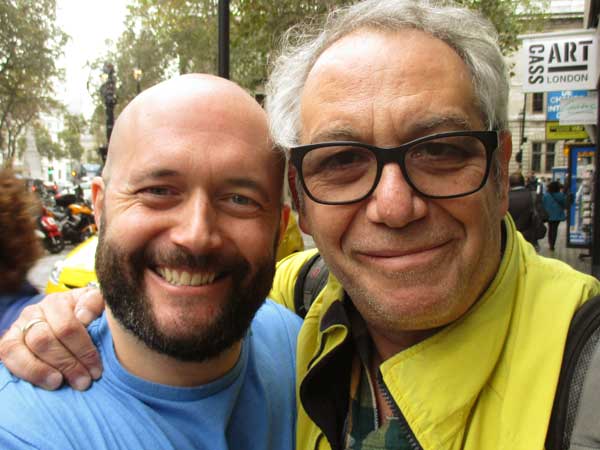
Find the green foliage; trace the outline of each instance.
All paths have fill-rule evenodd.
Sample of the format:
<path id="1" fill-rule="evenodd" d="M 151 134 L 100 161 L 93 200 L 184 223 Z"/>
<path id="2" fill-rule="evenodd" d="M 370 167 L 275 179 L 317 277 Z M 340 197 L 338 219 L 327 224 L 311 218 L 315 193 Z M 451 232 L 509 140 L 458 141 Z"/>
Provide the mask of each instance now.
<path id="1" fill-rule="evenodd" d="M 24 154 L 27 148 L 27 138 L 24 136 L 20 136 L 17 141 L 17 154 L 20 159 Z"/>
<path id="2" fill-rule="evenodd" d="M 65 156 L 59 143 L 54 141 L 45 127 L 39 123 L 35 123 L 33 128 L 34 130 L 34 137 L 36 146 L 40 156 L 45 157 L 51 160 L 54 159 L 59 159 Z"/>
<path id="3" fill-rule="evenodd" d="M 125 31 L 112 51 L 94 63 L 95 73 L 99 74 L 104 60 L 114 63 L 119 83 L 117 113 L 137 94 L 137 87 L 133 75 L 133 68 L 142 69 L 141 88 L 152 85 L 173 75 L 192 72 L 217 73 L 217 30 L 218 0 L 133 0 L 128 9 Z M 268 74 L 269 61 L 277 47 L 282 34 L 295 24 L 318 20 L 334 8 L 354 3 L 356 0 L 230 0 L 230 56 L 231 78 L 251 92 L 260 93 Z M 543 12 L 547 0 L 457 0 L 463 5 L 478 10 L 491 19 L 500 31 L 501 46 L 505 54 L 511 54 L 518 46 L 517 36 L 543 20 Z M 101 81 L 97 80 L 92 83 L 99 111 L 103 111 L 102 100 L 97 92 Z M 98 127 L 101 122 L 96 114 L 91 127 Z"/>
<path id="4" fill-rule="evenodd" d="M 64 119 L 64 128 L 58 135 L 58 137 L 63 146 L 64 152 L 72 161 L 80 162 L 84 151 L 84 149 L 80 142 L 81 136 L 85 131 L 87 125 L 82 115 L 65 114 Z"/>
<path id="5" fill-rule="evenodd" d="M 56 102 L 53 98 L 53 83 L 63 75 L 54 63 L 62 53 L 62 49 L 68 37 L 55 25 L 55 0 L 0 0 L 0 150 L 6 159 L 12 158 L 15 153 L 19 136 L 26 126 L 38 117 L 39 113 L 56 107 Z"/>
<path id="6" fill-rule="evenodd" d="M 460 0 L 456 0 L 456 2 L 470 9 L 476 10 L 489 19 L 495 26 L 499 33 L 499 39 L 501 48 L 504 54 L 508 56 L 518 49 L 520 45 L 520 41 L 517 36 L 528 32 L 537 31 L 541 30 L 546 20 L 546 16 L 545 12 L 548 8 L 548 0 Z"/>

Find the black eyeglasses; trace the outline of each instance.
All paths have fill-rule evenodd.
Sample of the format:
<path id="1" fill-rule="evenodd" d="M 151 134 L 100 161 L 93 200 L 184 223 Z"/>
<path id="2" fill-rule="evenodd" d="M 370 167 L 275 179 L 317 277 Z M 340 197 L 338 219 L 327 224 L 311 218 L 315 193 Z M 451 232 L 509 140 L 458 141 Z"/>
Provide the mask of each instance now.
<path id="1" fill-rule="evenodd" d="M 313 201 L 324 204 L 346 204 L 358 202 L 371 195 L 379 182 L 384 165 L 391 163 L 398 163 L 406 181 L 417 193 L 430 198 L 453 198 L 469 195 L 481 189 L 485 184 L 489 174 L 493 153 L 499 144 L 498 131 L 457 131 L 437 134 L 423 137 L 394 148 L 382 148 L 358 142 L 345 141 L 310 144 L 291 148 L 291 162 L 296 168 L 304 190 Z"/>

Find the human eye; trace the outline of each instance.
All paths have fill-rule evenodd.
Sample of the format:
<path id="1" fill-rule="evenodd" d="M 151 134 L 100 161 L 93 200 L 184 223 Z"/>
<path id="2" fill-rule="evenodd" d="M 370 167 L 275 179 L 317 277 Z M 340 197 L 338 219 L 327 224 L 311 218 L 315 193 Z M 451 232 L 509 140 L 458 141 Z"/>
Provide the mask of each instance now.
<path id="1" fill-rule="evenodd" d="M 248 197 L 245 196 L 240 194 L 233 194 L 230 198 L 232 203 L 242 206 L 249 206 L 254 205 L 257 203 L 256 202 Z"/>
<path id="2" fill-rule="evenodd" d="M 233 215 L 242 216 L 248 216 L 253 215 L 262 209 L 262 205 L 260 201 L 252 196 L 239 193 L 233 193 L 224 196 L 222 200 L 223 207 Z"/>
<path id="3" fill-rule="evenodd" d="M 170 188 L 161 186 L 154 187 L 153 185 L 152 187 L 145 188 L 140 191 L 143 194 L 151 195 L 159 197 L 164 196 L 172 195 L 174 192 L 174 190 Z"/>
<path id="4" fill-rule="evenodd" d="M 466 138 L 462 139 L 445 139 L 425 142 L 417 145 L 408 152 L 406 159 L 414 163 L 421 163 L 444 165 L 452 166 L 457 165 L 468 164 L 474 159 L 485 158 L 485 150 L 480 142 L 475 139 Z"/>
<path id="5" fill-rule="evenodd" d="M 413 159 L 447 160 L 459 160 L 469 155 L 468 149 L 462 148 L 451 144 L 431 142 L 416 148 L 410 152 L 410 157 Z"/>
<path id="6" fill-rule="evenodd" d="M 136 193 L 139 200 L 145 205 L 151 208 L 164 208 L 169 206 L 174 203 L 176 203 L 179 198 L 179 191 L 171 187 L 159 185 L 157 186 L 150 186 L 139 189 Z"/>
<path id="7" fill-rule="evenodd" d="M 340 172 L 348 172 L 358 170 L 367 166 L 374 159 L 372 154 L 368 150 L 357 147 L 324 147 L 316 149 L 306 155 L 303 165 L 305 175 L 328 174 Z"/>

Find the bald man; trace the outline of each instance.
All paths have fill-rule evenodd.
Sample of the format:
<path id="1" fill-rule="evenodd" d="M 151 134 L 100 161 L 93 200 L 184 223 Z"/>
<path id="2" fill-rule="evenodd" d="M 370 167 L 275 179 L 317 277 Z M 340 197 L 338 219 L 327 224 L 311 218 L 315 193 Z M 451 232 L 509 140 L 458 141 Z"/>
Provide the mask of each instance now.
<path id="1" fill-rule="evenodd" d="M 100 231 L 95 265 L 108 310 L 88 328 L 94 342 L 99 346 L 104 372 L 102 378 L 84 393 L 66 387 L 50 393 L 11 376 L 3 366 L 0 375 L 0 449 L 38 448 L 51 449 L 107 448 L 114 449 L 292 449 L 295 414 L 294 379 L 295 340 L 301 322 L 295 315 L 265 298 L 272 283 L 277 238 L 285 227 L 281 199 L 284 165 L 280 155 L 272 149 L 264 112 L 248 94 L 231 82 L 211 76 L 187 75 L 160 84 L 139 95 L 122 113 L 113 132 L 105 171 L 92 184 L 92 195 Z"/>

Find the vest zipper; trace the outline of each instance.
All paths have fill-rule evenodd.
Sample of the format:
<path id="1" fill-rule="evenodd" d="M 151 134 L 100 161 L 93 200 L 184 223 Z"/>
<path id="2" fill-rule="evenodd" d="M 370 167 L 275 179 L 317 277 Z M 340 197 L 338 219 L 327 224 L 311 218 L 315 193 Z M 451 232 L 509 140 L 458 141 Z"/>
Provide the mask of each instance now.
<path id="1" fill-rule="evenodd" d="M 413 450 L 423 450 L 407 421 L 400 409 L 393 398 L 387 387 L 383 381 L 383 377 L 379 369 L 377 372 L 377 384 L 386 402 L 399 422 L 401 428 L 408 440 L 409 444 Z"/>

